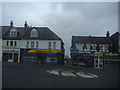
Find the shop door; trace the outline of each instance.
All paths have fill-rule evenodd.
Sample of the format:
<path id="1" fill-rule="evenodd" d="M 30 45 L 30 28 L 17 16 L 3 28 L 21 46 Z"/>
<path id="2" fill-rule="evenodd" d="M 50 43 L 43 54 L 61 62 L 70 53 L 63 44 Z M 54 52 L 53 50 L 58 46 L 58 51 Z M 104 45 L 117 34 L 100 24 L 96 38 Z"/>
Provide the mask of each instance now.
<path id="1" fill-rule="evenodd" d="M 18 53 L 14 53 L 14 62 L 18 62 Z"/>
<path id="2" fill-rule="evenodd" d="M 94 59 L 94 68 L 102 69 L 103 67 L 103 57 L 101 56 L 95 56 Z"/>

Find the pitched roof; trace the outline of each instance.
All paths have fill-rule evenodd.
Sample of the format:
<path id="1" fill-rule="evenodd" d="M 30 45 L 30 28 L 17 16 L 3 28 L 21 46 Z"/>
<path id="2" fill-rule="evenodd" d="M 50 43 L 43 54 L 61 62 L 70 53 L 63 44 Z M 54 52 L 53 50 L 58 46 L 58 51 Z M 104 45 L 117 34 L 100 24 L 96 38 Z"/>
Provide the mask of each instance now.
<path id="1" fill-rule="evenodd" d="M 109 37 L 98 37 L 84 36 L 72 36 L 72 45 L 77 44 L 75 43 L 80 43 L 83 44 L 81 43 L 86 44 L 111 44 L 111 41 Z"/>
<path id="2" fill-rule="evenodd" d="M 3 39 L 30 39 L 45 40 L 61 40 L 61 38 L 60 38 L 53 32 L 47 27 L 27 27 L 28 28 L 20 27 L 12 27 L 16 29 L 17 29 L 18 35 L 17 37 L 10 37 L 9 34 L 11 27 L 9 26 L 1 26 L 2 28 Z M 30 37 L 30 31 L 34 28 L 37 30 L 38 30 L 38 37 L 36 38 Z"/>

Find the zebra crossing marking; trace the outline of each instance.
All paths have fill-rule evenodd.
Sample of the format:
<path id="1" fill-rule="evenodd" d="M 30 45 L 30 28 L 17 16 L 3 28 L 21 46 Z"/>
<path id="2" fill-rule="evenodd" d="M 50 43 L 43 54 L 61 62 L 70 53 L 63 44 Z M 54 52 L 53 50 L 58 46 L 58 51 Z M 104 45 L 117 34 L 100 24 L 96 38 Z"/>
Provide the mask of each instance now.
<path id="1" fill-rule="evenodd" d="M 55 69 L 53 70 L 48 70 L 47 72 L 51 74 L 58 75 L 60 75 L 59 71 L 60 73 L 61 71 L 61 75 L 64 76 L 70 76 L 77 77 L 80 76 L 78 77 L 89 78 L 97 78 L 98 76 L 94 74 L 88 73 L 82 72 L 84 71 L 79 71 L 75 72 L 74 70 L 69 70 L 59 69 Z"/>

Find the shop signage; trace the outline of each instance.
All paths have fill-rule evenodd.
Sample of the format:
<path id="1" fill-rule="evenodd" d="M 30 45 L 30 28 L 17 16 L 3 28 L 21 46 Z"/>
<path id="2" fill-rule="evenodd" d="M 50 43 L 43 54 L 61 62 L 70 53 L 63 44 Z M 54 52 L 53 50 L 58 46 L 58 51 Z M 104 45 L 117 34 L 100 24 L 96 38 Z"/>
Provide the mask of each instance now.
<path id="1" fill-rule="evenodd" d="M 74 56 L 79 56 L 84 57 L 91 56 L 91 53 L 73 53 Z"/>
<path id="2" fill-rule="evenodd" d="M 103 53 L 94 53 L 94 56 L 103 56 Z"/>
<path id="3" fill-rule="evenodd" d="M 32 49 L 34 50 L 29 50 L 28 53 L 60 53 L 62 51 L 59 49 Z"/>
<path id="4" fill-rule="evenodd" d="M 105 53 L 104 56 L 119 56 L 120 54 L 118 53 Z"/>

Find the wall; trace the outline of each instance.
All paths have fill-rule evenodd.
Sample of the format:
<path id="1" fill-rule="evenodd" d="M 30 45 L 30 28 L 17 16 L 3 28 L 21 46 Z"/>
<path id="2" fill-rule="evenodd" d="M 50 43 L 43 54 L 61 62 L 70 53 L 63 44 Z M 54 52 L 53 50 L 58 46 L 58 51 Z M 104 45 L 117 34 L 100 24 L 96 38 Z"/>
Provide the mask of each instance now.
<path id="1" fill-rule="evenodd" d="M 25 40 L 21 40 L 21 48 L 26 48 L 26 45 L 27 41 L 29 41 L 29 48 L 30 46 L 31 42 L 30 44 L 31 41 L 36 41 L 34 42 L 38 41 L 39 43 L 39 44 L 38 48 L 41 49 L 48 49 L 48 43 L 51 42 L 52 42 L 51 50 L 52 48 L 53 50 L 53 42 L 56 42 L 56 49 L 61 49 L 61 40 Z M 36 44 L 36 43 L 35 42 L 35 44 Z"/>
<path id="2" fill-rule="evenodd" d="M 21 40 L 3 40 L 3 44 L 2 42 L 3 46 L 3 48 L 13 48 L 11 49 L 15 48 L 18 48 L 19 49 L 21 45 Z M 17 46 L 7 46 L 7 41 L 17 41 Z"/>

